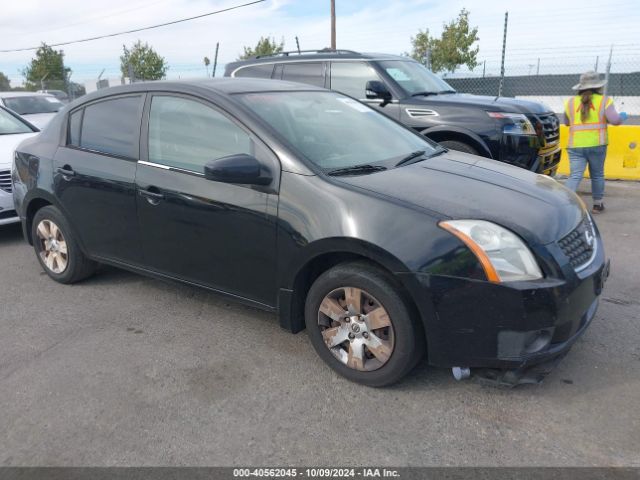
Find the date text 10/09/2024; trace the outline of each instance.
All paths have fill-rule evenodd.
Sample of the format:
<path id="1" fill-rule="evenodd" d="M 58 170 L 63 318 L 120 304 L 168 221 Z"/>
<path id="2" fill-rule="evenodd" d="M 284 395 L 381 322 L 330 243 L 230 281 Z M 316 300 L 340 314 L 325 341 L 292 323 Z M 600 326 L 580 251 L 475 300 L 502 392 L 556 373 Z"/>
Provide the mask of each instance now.
<path id="1" fill-rule="evenodd" d="M 292 478 L 296 477 L 319 478 L 399 478 L 400 474 L 397 470 L 386 468 L 350 468 L 252 468 L 239 468 L 233 470 L 233 478 L 250 477 L 277 478 Z"/>

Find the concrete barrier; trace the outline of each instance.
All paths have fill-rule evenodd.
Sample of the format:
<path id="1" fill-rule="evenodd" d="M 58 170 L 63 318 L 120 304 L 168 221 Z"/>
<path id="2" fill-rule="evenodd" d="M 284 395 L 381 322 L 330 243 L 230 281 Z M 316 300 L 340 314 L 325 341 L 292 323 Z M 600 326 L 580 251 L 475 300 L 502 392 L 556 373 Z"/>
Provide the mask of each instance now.
<path id="1" fill-rule="evenodd" d="M 609 143 L 605 165 L 605 178 L 610 179 L 635 180 L 640 180 L 640 126 L 635 125 L 610 126 L 608 129 Z M 568 127 L 562 124 L 560 132 L 560 144 L 562 148 L 562 152 L 561 161 L 559 166 L 558 173 L 564 175 L 568 175 L 570 170 L 566 148 L 568 139 Z"/>

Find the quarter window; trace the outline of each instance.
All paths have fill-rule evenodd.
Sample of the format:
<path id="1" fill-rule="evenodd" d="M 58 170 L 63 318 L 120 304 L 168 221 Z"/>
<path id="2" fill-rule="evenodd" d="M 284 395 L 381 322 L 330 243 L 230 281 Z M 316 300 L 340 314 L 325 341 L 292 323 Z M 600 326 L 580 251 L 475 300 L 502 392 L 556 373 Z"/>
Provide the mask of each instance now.
<path id="1" fill-rule="evenodd" d="M 273 64 L 260 64 L 242 68 L 236 71 L 234 75 L 236 77 L 242 77 L 265 78 L 271 78 L 274 66 Z"/>
<path id="2" fill-rule="evenodd" d="M 372 80 L 376 80 L 380 81 L 380 77 L 371 66 L 363 62 L 332 62 L 331 67 L 331 89 L 340 92 L 358 99 L 366 99 L 366 83 Z"/>
<path id="3" fill-rule="evenodd" d="M 283 66 L 282 80 L 297 82 L 308 84 L 321 87 L 324 87 L 323 63 L 319 62 L 311 62 L 307 63 L 285 63 Z"/>
<path id="4" fill-rule="evenodd" d="M 197 101 L 172 96 L 154 96 L 151 105 L 149 123 L 149 161 L 160 164 L 200 173 L 204 173 L 204 166 L 208 161 L 229 155 L 243 153 L 252 154 L 252 141 L 247 133 L 221 113 Z"/>
<path id="5" fill-rule="evenodd" d="M 108 154 L 135 159 L 138 155 L 138 142 L 140 126 L 140 119 L 142 100 L 142 96 L 126 96 L 102 101 L 85 107 L 80 137 L 80 147 Z M 73 136 L 73 125 L 70 126 Z"/>
<path id="6" fill-rule="evenodd" d="M 69 120 L 68 140 L 68 144 L 76 146 L 80 146 L 80 138 L 82 115 L 83 111 L 82 109 L 74 112 L 70 115 Z"/>

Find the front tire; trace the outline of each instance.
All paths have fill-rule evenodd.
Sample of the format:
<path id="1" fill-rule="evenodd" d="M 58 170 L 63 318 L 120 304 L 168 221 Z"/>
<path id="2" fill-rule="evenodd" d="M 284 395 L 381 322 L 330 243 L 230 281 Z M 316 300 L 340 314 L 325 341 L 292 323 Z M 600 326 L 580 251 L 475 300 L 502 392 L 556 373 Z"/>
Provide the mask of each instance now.
<path id="1" fill-rule="evenodd" d="M 95 271 L 96 263 L 88 259 L 82 252 L 71 231 L 69 224 L 61 212 L 55 206 L 46 206 L 37 211 L 34 217 L 32 225 L 32 236 L 34 248 L 38 260 L 48 276 L 59 283 L 68 284 L 75 283 L 92 275 Z"/>
<path id="2" fill-rule="evenodd" d="M 458 151 L 475 155 L 479 155 L 479 152 L 472 146 L 464 142 L 459 141 L 455 140 L 445 140 L 437 143 L 441 144 L 440 145 L 448 149 Z"/>
<path id="3" fill-rule="evenodd" d="M 424 336 L 404 293 L 390 274 L 364 262 L 356 262 L 336 266 L 321 275 L 313 284 L 306 299 L 305 310 L 306 327 L 312 344 L 320 357 L 334 370 L 351 381 L 375 387 L 385 386 L 398 382 L 417 364 L 424 354 Z"/>

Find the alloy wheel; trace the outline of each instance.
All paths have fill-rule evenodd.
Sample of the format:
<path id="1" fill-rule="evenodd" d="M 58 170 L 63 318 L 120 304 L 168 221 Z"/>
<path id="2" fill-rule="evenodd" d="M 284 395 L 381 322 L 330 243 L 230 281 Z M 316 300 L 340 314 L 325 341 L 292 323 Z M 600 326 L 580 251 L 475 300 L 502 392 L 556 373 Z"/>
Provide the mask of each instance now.
<path id="1" fill-rule="evenodd" d="M 59 227 L 52 221 L 44 218 L 38 225 L 36 230 L 39 244 L 39 254 L 42 261 L 46 268 L 55 274 L 60 274 L 64 272 L 68 265 L 68 250 L 66 241 Z"/>
<path id="2" fill-rule="evenodd" d="M 320 329 L 326 346 L 339 361 L 353 369 L 361 371 L 370 371 L 378 369 L 387 363 L 393 352 L 395 343 L 392 321 L 386 310 L 380 302 L 365 290 L 353 287 L 342 287 L 332 291 L 325 296 L 318 310 L 318 325 Z"/>

